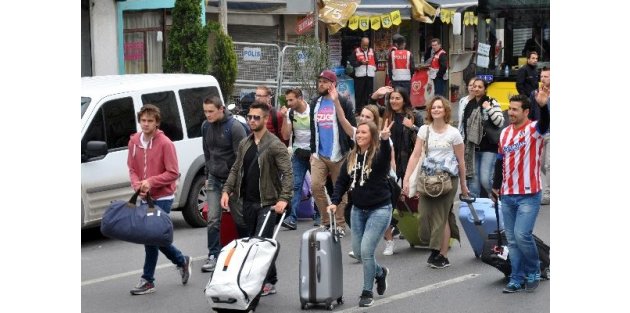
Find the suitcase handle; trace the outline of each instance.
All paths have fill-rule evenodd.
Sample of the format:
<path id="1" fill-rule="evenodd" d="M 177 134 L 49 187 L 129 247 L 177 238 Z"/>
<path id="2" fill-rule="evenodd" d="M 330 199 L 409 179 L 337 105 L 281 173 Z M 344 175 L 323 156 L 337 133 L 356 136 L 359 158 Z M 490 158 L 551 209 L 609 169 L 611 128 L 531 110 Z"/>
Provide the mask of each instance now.
<path id="1" fill-rule="evenodd" d="M 267 223 L 271 214 L 270 213 L 275 210 L 274 206 L 271 206 L 268 213 L 266 214 L 265 219 L 261 228 L 259 232 L 258 237 L 262 237 L 262 234 L 265 229 Z M 271 239 L 275 239 L 280 228 L 282 224 L 280 221 L 277 226 Z M 281 222 L 284 218 L 286 214 L 286 210 L 285 210 L 282 215 L 280 220 Z"/>
<path id="2" fill-rule="evenodd" d="M 469 204 L 475 202 L 476 200 L 476 196 L 474 194 L 470 193 L 469 192 L 469 197 L 464 197 L 463 194 L 460 193 L 459 196 L 460 201 L 462 201 Z"/>
<path id="3" fill-rule="evenodd" d="M 328 211 L 330 223 L 330 230 L 333 236 L 333 240 L 336 242 L 339 241 L 339 235 L 337 231 L 337 225 L 336 220 L 331 211 Z"/>
<path id="4" fill-rule="evenodd" d="M 137 207 L 136 203 L 140 193 L 140 187 L 132 196 L 130 199 L 128 203 L 128 207 L 133 209 Z M 145 201 L 147 202 L 148 206 L 147 213 L 155 213 L 155 209 L 153 199 L 149 196 L 151 195 L 148 191 L 146 197 Z"/>

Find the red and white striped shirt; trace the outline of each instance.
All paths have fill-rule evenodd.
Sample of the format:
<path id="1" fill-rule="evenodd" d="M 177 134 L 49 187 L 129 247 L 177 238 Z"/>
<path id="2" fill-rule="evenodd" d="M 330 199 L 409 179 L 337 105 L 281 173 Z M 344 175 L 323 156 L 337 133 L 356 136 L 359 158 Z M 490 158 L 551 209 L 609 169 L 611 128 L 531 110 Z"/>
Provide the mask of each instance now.
<path id="1" fill-rule="evenodd" d="M 514 125 L 510 125 L 501 132 L 498 152 L 503 161 L 503 182 L 501 188 L 501 194 L 512 195 L 516 194 L 521 195 L 535 193 L 541 191 L 541 179 L 540 175 L 541 157 L 544 145 L 544 137 L 536 130 L 537 121 L 528 121 L 521 127 L 515 130 Z"/>

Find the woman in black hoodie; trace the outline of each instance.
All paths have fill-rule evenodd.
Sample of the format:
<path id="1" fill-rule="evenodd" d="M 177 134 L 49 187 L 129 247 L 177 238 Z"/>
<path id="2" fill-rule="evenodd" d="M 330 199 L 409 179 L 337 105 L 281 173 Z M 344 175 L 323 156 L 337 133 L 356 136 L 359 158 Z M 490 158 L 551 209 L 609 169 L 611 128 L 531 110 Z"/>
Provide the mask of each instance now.
<path id="1" fill-rule="evenodd" d="M 388 178 L 390 167 L 391 147 L 389 142 L 390 130 L 393 124 L 386 120 L 379 137 L 378 127 L 371 121 L 359 123 L 356 134 L 356 144 L 349 154 L 341 169 L 328 210 L 334 212 L 341 201 L 342 195 L 348 191 L 353 204 L 351 216 L 352 232 L 352 245 L 354 256 L 362 261 L 364 273 L 364 281 L 362 293 L 360 297 L 359 306 L 366 307 L 373 305 L 373 286 L 376 278 L 377 293 L 382 296 L 387 288 L 387 281 L 388 269 L 376 263 L 374 253 L 377 245 L 390 223 L 392 212 L 391 195 Z"/>

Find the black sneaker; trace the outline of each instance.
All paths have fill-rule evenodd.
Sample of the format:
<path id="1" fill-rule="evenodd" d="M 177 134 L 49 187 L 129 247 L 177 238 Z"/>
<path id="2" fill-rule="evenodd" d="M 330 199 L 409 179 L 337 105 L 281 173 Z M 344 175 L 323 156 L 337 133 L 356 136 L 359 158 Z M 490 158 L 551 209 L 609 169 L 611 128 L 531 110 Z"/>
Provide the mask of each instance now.
<path id="1" fill-rule="evenodd" d="M 297 228 L 297 224 L 293 221 L 286 219 L 281 223 L 282 227 L 287 228 L 289 230 L 296 230 Z"/>
<path id="2" fill-rule="evenodd" d="M 519 283 L 514 282 L 510 281 L 503 290 L 502 292 L 505 293 L 515 293 L 524 290 L 525 286 Z"/>
<path id="3" fill-rule="evenodd" d="M 192 263 L 191 257 L 189 256 L 184 256 L 184 265 L 181 267 L 177 267 L 181 275 L 182 279 L 182 284 L 186 285 L 191 275 Z"/>
<path id="4" fill-rule="evenodd" d="M 392 235 L 394 239 L 395 238 L 400 239 L 400 235 L 401 235 L 399 230 L 398 227 L 393 227 Z"/>
<path id="5" fill-rule="evenodd" d="M 371 291 L 363 290 L 359 301 L 359 307 L 367 307 L 371 306 L 374 302 L 373 298 L 373 294 Z"/>
<path id="6" fill-rule="evenodd" d="M 150 282 L 149 282 L 143 278 L 141 278 L 140 282 L 129 292 L 133 295 L 141 295 L 145 294 L 152 293 L 155 291 L 155 287 L 154 283 Z"/>
<path id="7" fill-rule="evenodd" d="M 438 254 L 429 265 L 433 268 L 439 269 L 444 268 L 450 266 L 450 263 L 448 259 L 442 255 L 440 254 Z"/>
<path id="8" fill-rule="evenodd" d="M 387 288 L 387 276 L 389 272 L 388 268 L 384 267 L 382 267 L 383 272 L 382 276 L 378 277 L 375 278 L 377 287 L 377 291 L 378 295 L 383 295 L 385 292 Z"/>
<path id="9" fill-rule="evenodd" d="M 439 256 L 439 250 L 432 249 L 431 252 L 431 253 L 427 260 L 427 266 L 430 266 L 433 261 L 438 254 Z"/>

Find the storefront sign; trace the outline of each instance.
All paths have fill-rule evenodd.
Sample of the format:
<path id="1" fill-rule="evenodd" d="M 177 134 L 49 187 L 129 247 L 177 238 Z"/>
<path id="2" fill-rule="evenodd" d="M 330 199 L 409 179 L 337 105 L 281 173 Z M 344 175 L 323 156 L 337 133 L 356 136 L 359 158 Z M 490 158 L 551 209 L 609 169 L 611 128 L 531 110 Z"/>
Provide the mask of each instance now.
<path id="1" fill-rule="evenodd" d="M 262 53 L 261 48 L 245 47 L 243 51 L 243 60 L 248 61 L 260 61 L 261 59 Z"/>
<path id="2" fill-rule="evenodd" d="M 124 60 L 127 61 L 132 61 L 143 60 L 144 58 L 144 42 L 142 41 L 137 41 L 133 42 L 128 42 L 124 43 Z"/>
<path id="3" fill-rule="evenodd" d="M 491 47 L 489 44 L 481 43 L 478 44 L 477 55 L 477 66 L 484 68 L 487 68 L 489 64 L 489 54 Z"/>
<path id="4" fill-rule="evenodd" d="M 313 14 L 308 14 L 308 15 L 297 22 L 295 29 L 296 34 L 301 35 L 313 29 L 315 19 L 314 18 Z"/>

